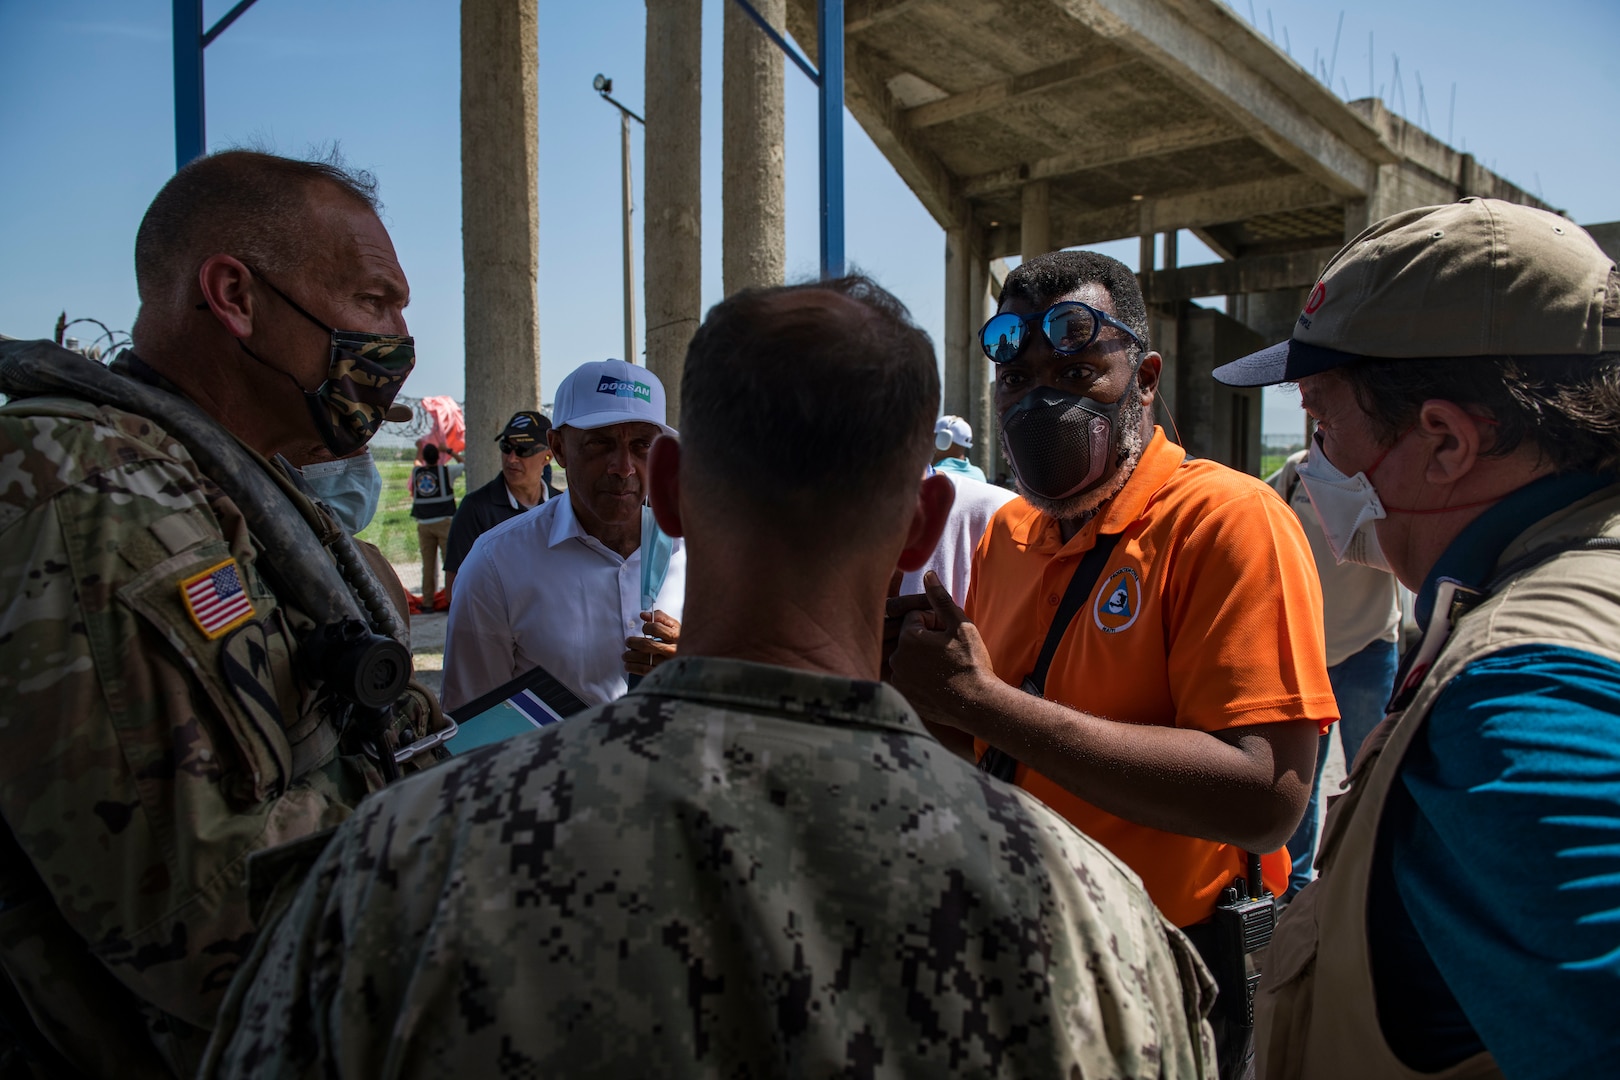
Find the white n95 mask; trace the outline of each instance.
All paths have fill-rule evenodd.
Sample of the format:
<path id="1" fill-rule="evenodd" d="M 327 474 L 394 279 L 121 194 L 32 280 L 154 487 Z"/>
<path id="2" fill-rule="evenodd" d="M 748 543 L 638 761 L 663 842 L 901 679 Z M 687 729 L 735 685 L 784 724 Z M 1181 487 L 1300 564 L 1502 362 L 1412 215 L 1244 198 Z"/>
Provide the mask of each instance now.
<path id="1" fill-rule="evenodd" d="M 1353 563 L 1385 571 L 1391 570 L 1378 541 L 1374 522 L 1387 516 L 1386 511 L 1365 471 L 1346 477 L 1322 454 L 1319 438 L 1297 466 L 1297 474 L 1319 518 L 1325 538 L 1338 564 Z"/>

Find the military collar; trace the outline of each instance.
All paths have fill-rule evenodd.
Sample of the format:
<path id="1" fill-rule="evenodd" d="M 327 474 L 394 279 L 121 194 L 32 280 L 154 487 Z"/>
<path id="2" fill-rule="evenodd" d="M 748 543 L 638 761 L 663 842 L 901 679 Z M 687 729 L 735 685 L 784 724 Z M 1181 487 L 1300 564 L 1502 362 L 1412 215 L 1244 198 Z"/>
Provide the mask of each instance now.
<path id="1" fill-rule="evenodd" d="M 143 360 L 131 350 L 126 349 L 108 364 L 108 369 L 115 373 L 180 396 L 186 397 L 179 387 Z"/>
<path id="2" fill-rule="evenodd" d="M 699 704 L 789 716 L 812 723 L 882 728 L 912 735 L 928 734 L 914 711 L 899 692 L 888 684 L 809 672 L 779 666 L 729 659 L 705 657 L 678 657 L 659 666 L 630 693 L 674 698 Z"/>

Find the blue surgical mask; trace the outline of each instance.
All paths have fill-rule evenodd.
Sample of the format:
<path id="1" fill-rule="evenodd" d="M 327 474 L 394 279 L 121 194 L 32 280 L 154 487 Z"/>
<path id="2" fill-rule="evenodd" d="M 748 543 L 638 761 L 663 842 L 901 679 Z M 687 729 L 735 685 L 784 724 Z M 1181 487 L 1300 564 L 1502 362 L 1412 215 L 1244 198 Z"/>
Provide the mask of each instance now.
<path id="1" fill-rule="evenodd" d="M 674 548 L 675 540 L 660 529 L 650 506 L 643 505 L 642 512 L 641 553 L 641 598 L 644 611 L 652 611 L 666 579 Z"/>
<path id="2" fill-rule="evenodd" d="M 306 483 L 317 499 L 329 507 L 339 522 L 350 535 L 357 535 L 369 525 L 378 507 L 382 486 L 382 480 L 370 453 L 368 449 L 359 455 L 308 465 L 300 470 Z"/>

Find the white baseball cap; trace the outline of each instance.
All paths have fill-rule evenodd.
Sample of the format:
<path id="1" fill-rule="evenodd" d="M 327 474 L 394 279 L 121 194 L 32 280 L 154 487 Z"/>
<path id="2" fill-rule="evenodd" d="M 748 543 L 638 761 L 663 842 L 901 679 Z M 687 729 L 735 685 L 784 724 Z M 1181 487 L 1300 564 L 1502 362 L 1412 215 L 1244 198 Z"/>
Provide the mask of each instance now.
<path id="1" fill-rule="evenodd" d="M 642 422 L 655 424 L 666 434 L 674 436 L 679 433 L 667 424 L 666 395 L 661 381 L 649 370 L 616 359 L 584 363 L 565 378 L 555 396 L 552 419 L 553 426 L 589 430 L 623 423 Z"/>
<path id="2" fill-rule="evenodd" d="M 961 416 L 947 415 L 937 420 L 934 430 L 936 448 L 942 451 L 948 449 L 953 443 L 968 449 L 972 448 L 972 428 Z"/>

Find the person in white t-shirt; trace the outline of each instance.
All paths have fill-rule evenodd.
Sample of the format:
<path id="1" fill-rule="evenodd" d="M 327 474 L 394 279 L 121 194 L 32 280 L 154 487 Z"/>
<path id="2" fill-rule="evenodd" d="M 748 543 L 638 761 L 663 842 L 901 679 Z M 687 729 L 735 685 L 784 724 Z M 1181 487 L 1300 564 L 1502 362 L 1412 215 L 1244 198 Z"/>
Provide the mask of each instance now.
<path id="1" fill-rule="evenodd" d="M 1296 470 L 1307 451 L 1301 449 L 1287 459 L 1280 470 L 1267 479 L 1297 514 L 1309 542 L 1322 586 L 1328 673 L 1341 716 L 1337 726 L 1347 768 L 1354 759 L 1365 737 L 1381 720 L 1392 689 L 1398 663 L 1397 642 L 1401 614 L 1398 582 L 1391 572 L 1357 564 L 1337 562 Z M 1293 865 L 1286 899 L 1290 899 L 1311 880 L 1320 816 L 1318 798 L 1333 731 L 1320 736 L 1311 796 L 1305 815 L 1287 845 Z"/>
<path id="2" fill-rule="evenodd" d="M 568 477 L 566 497 L 552 499 L 481 534 L 457 574 L 448 621 L 441 700 L 449 711 L 541 666 L 590 706 L 611 701 L 627 692 L 627 655 L 640 673 L 673 653 L 684 600 L 685 552 L 680 540 L 659 539 L 670 547 L 664 581 L 654 584 L 652 603 L 644 603 L 642 565 L 646 462 L 651 443 L 661 434 L 677 434 L 666 422 L 665 389 L 653 373 L 616 359 L 582 365 L 565 379 L 556 396 L 547 443 Z"/>
<path id="3" fill-rule="evenodd" d="M 933 554 L 923 566 L 903 577 L 899 592 L 907 595 L 924 593 L 923 575 L 930 570 L 936 573 L 959 607 L 965 603 L 970 582 L 973 554 L 997 509 L 1017 496 L 1012 491 L 974 479 L 959 472 L 937 468 L 933 470 L 947 476 L 955 488 L 955 499 L 942 534 Z"/>

